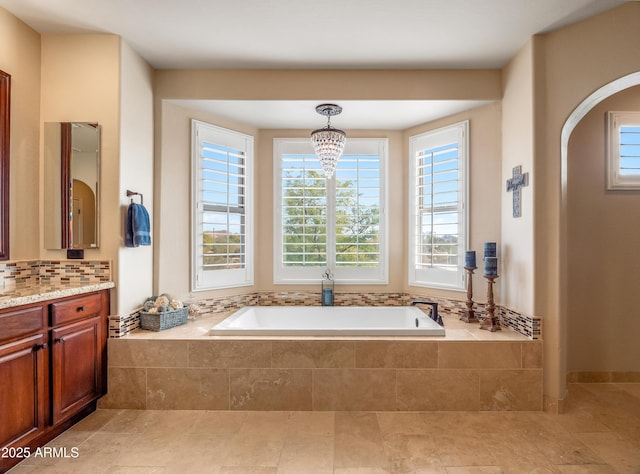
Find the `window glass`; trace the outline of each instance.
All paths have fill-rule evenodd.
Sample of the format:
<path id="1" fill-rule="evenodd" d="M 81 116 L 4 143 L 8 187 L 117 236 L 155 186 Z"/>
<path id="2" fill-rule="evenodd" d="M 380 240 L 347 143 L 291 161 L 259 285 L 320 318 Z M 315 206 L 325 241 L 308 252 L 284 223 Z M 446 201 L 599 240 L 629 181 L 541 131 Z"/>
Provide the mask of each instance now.
<path id="1" fill-rule="evenodd" d="M 467 217 L 465 204 L 467 191 L 466 177 L 467 159 L 467 121 L 459 124 L 414 136 L 410 138 L 410 182 L 412 183 L 410 191 L 410 245 L 409 282 L 413 285 L 463 289 L 463 267 L 463 257 L 467 239 Z"/>
<path id="2" fill-rule="evenodd" d="M 385 198 L 384 193 L 384 168 L 387 144 L 386 139 L 352 139 L 347 141 L 344 154 L 339 161 L 333 178 L 327 180 L 308 140 L 288 139 L 275 139 L 274 146 L 276 169 L 276 202 L 278 206 L 275 226 L 275 245 L 274 280 L 278 283 L 318 283 L 324 269 L 329 267 L 338 281 L 381 283 L 386 282 L 386 263 L 384 215 Z"/>
<path id="3" fill-rule="evenodd" d="M 251 167 L 253 147 L 253 137 L 194 120 L 192 124 L 193 144 L 193 232 L 193 290 L 247 285 L 252 283 L 251 194 Z"/>

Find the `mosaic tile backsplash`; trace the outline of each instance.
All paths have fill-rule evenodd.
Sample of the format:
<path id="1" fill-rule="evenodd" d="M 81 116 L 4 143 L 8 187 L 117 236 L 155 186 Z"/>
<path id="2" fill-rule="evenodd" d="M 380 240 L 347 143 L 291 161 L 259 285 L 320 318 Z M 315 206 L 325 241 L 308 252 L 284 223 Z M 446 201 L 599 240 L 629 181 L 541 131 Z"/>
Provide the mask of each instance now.
<path id="1" fill-rule="evenodd" d="M 214 313 L 227 312 L 247 306 L 288 306 L 292 305 L 307 306 L 315 306 L 321 304 L 319 292 L 289 291 L 280 292 L 257 292 L 241 295 L 227 296 L 201 300 L 196 303 L 204 313 Z M 459 300 L 433 297 L 408 293 L 354 293 L 336 292 L 334 296 L 334 303 L 338 306 L 356 306 L 360 305 L 375 306 L 405 306 L 416 300 L 428 300 L 438 303 L 440 311 L 459 316 L 463 314 L 466 309 L 466 302 Z M 502 325 L 509 327 L 532 340 L 540 339 L 541 335 L 539 318 L 534 317 L 517 312 L 505 307 L 496 306 L 496 311 Z M 122 337 L 140 326 L 138 312 L 127 315 L 116 315 L 111 317 L 109 323 L 109 337 L 114 338 Z M 484 304 L 474 303 L 474 310 L 480 314 L 484 313 Z"/>
<path id="2" fill-rule="evenodd" d="M 4 288 L 8 289 L 19 286 L 46 284 L 85 284 L 111 282 L 111 266 L 110 261 L 104 260 L 95 261 L 83 260 L 25 260 L 23 261 L 14 261 L 0 262 L 0 289 Z"/>

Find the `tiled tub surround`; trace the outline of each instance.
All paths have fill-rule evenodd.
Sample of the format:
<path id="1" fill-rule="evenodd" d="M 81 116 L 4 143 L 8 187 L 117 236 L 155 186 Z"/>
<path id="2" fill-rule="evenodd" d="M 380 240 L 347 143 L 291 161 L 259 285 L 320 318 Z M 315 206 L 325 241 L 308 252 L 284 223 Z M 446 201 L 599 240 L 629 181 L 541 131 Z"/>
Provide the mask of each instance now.
<path id="1" fill-rule="evenodd" d="M 205 313 L 225 314 L 246 306 L 285 306 L 294 305 L 305 306 L 320 305 L 320 297 L 318 292 L 284 292 L 258 292 L 242 295 L 228 296 L 196 301 Z M 348 293 L 337 291 L 334 296 L 336 306 L 356 306 L 409 305 L 412 301 L 425 299 L 439 303 L 439 313 L 460 317 L 466 309 L 466 303 L 462 301 L 407 293 Z M 541 338 L 540 322 L 539 318 L 521 313 L 505 307 L 497 306 L 496 313 L 499 317 L 502 325 L 510 328 L 530 339 L 537 339 Z M 122 337 L 139 328 L 139 317 L 137 311 L 130 314 L 110 316 L 109 325 L 109 338 L 115 338 Z M 484 309 L 484 304 L 475 303 L 474 310 L 482 316 Z"/>
<path id="2" fill-rule="evenodd" d="M 218 313 L 159 333 L 137 330 L 125 338 L 109 339 L 109 392 L 99 403 L 102 408 L 228 410 L 353 411 L 437 411 L 454 410 L 477 411 L 542 411 L 542 341 L 528 339 L 508 328 L 495 334 L 479 330 L 477 324 L 465 324 L 452 315 L 444 315 L 447 336 L 426 338 L 340 338 L 300 337 L 296 338 L 236 337 L 215 338 L 207 335 L 210 327 L 226 315 Z"/>
<path id="3" fill-rule="evenodd" d="M 28 261 L 0 262 L 0 309 L 86 293 L 111 288 L 115 285 L 111 282 L 110 261 L 86 261 L 82 260 L 64 261 L 51 261 L 32 260 Z"/>

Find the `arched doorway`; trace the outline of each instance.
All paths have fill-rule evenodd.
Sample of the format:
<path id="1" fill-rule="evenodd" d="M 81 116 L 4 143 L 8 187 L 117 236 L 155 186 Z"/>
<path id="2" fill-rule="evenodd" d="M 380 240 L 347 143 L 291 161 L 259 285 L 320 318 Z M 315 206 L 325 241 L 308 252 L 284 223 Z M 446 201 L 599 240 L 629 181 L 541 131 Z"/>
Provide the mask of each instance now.
<path id="1" fill-rule="evenodd" d="M 578 168 L 570 166 L 577 157 L 569 154 L 585 153 L 587 147 L 574 144 L 575 140 L 592 140 L 596 129 L 601 135 L 591 146 L 600 147 L 599 154 L 601 160 L 605 151 L 602 143 L 605 127 L 604 108 L 615 107 L 621 102 L 609 101 L 615 95 L 640 84 L 640 71 L 613 81 L 594 92 L 575 109 L 564 124 L 561 137 L 562 188 L 561 217 L 561 278 L 564 283 L 561 295 L 561 318 L 566 324 L 561 325 L 561 339 L 567 348 L 565 352 L 567 372 L 572 373 L 598 373 L 603 378 L 608 371 L 616 371 L 615 366 L 621 367 L 621 349 L 608 347 L 616 331 L 625 331 L 625 323 L 618 313 L 608 317 L 609 311 L 620 311 L 617 300 L 610 305 L 605 302 L 622 295 L 613 290 L 612 285 L 618 284 L 610 271 L 620 265 L 624 248 L 608 250 L 597 242 L 606 242 L 610 248 L 612 239 L 605 232 L 621 232 L 615 225 L 599 223 L 600 227 L 591 230 L 601 235 L 589 236 L 590 252 L 576 244 L 577 229 L 582 225 L 584 232 L 590 232 L 584 223 L 597 214 L 582 219 L 582 224 L 576 224 L 576 198 L 570 193 L 582 184 L 582 192 L 591 199 L 594 192 L 603 195 L 596 206 L 616 206 L 611 200 L 620 202 L 621 195 L 606 193 L 604 180 L 591 180 L 591 190 L 586 184 L 589 177 L 581 176 L 575 180 Z M 593 123 L 600 121 L 591 131 L 581 130 L 585 118 Z M 583 272 L 579 279 L 581 283 L 569 280 L 572 274 L 578 275 Z M 578 172 L 583 176 L 591 172 L 584 168 Z M 585 301 L 580 301 L 578 291 L 583 291 Z M 604 173 L 605 162 L 601 162 L 600 172 Z M 580 337 L 576 337 L 575 331 L 585 332 Z M 592 111 L 599 116 L 589 118 Z M 574 131 L 583 137 L 573 137 Z M 578 214 L 590 211 L 584 208 Z M 593 276 L 593 280 L 587 282 L 589 275 Z M 595 302 L 589 306 L 590 297 Z M 619 272 L 621 278 L 625 278 L 623 272 Z M 572 187 L 572 168 L 574 174 Z M 602 228 L 606 224 L 610 229 Z"/>

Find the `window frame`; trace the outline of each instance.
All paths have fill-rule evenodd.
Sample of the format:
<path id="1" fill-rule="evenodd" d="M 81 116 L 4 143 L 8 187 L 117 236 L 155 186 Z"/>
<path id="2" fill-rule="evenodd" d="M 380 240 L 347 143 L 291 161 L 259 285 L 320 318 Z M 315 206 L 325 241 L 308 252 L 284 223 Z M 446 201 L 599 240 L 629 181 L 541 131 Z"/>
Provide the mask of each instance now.
<path id="1" fill-rule="evenodd" d="M 243 133 L 198 120 L 192 119 L 191 124 L 192 143 L 191 160 L 191 266 L 191 291 L 203 291 L 235 287 L 250 286 L 254 284 L 254 253 L 253 236 L 254 220 L 253 216 L 254 208 L 253 200 L 254 190 L 253 172 L 254 154 L 254 137 Z M 235 148 L 245 153 L 243 184 L 244 191 L 243 200 L 243 206 L 235 206 L 233 215 L 239 214 L 244 215 L 244 261 L 241 268 L 210 271 L 203 270 L 201 262 L 204 254 L 201 250 L 202 232 L 202 217 L 206 210 L 201 198 L 202 188 L 202 158 L 200 153 L 201 141 L 208 137 L 209 142 L 226 147 Z M 227 206 L 227 211 L 231 208 Z M 243 208 L 244 213 L 240 212 Z"/>
<path id="2" fill-rule="evenodd" d="M 465 120 L 451 125 L 428 131 L 409 137 L 409 163 L 408 250 L 408 284 L 412 286 L 425 287 L 461 291 L 465 291 L 464 252 L 468 247 L 469 233 L 469 121 Z M 459 162 L 458 195 L 458 260 L 455 273 L 437 266 L 430 268 L 420 268 L 416 265 L 417 253 L 418 219 L 419 215 L 418 202 L 419 176 L 417 172 L 417 151 L 445 145 L 453 136 L 457 136 Z"/>
<path id="3" fill-rule="evenodd" d="M 634 111 L 609 111 L 607 114 L 607 143 L 606 166 L 606 174 L 607 190 L 640 190 L 640 173 L 629 175 L 622 175 L 620 172 L 621 165 L 620 146 L 620 137 L 619 128 L 625 126 L 636 126 L 640 127 L 640 112 Z"/>
<path id="4" fill-rule="evenodd" d="M 335 238 L 335 176 L 327 181 L 327 265 L 307 268 L 283 266 L 282 223 L 283 216 L 282 207 L 282 176 L 283 154 L 297 153 L 307 155 L 314 155 L 313 147 L 308 138 L 273 138 L 274 182 L 273 200 L 274 204 L 273 280 L 274 284 L 317 284 L 321 281 L 323 272 L 326 267 L 331 268 L 336 284 L 366 284 L 371 285 L 388 284 L 388 229 L 386 212 L 387 206 L 387 187 L 388 138 L 348 138 L 343 155 L 372 154 L 374 146 L 380 157 L 380 174 L 379 253 L 379 265 L 372 267 L 363 267 L 350 269 L 335 266 L 336 245 Z M 323 174 L 321 167 L 317 165 L 319 170 Z"/>

